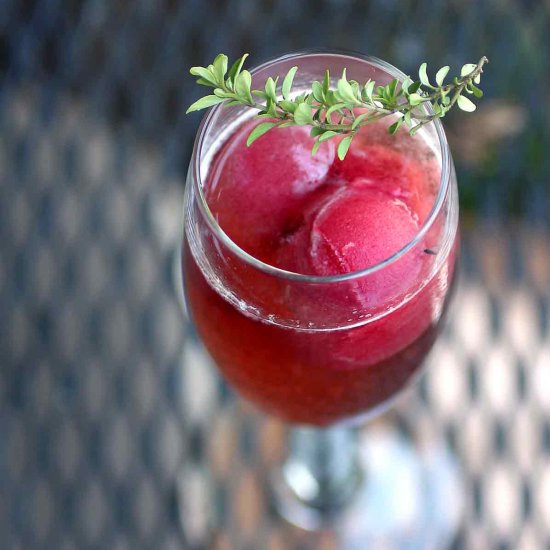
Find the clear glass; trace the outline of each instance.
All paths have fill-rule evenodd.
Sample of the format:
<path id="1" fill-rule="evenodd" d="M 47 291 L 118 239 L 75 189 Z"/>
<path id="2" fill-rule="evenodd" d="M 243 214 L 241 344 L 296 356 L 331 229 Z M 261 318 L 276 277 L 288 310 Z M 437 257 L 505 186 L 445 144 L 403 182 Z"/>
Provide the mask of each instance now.
<path id="1" fill-rule="evenodd" d="M 228 382 L 241 394 L 265 412 L 274 414 L 297 426 L 291 435 L 290 455 L 280 471 L 273 474 L 279 509 L 288 520 L 307 528 L 317 528 L 345 517 L 363 488 L 371 483 L 358 452 L 356 424 L 378 415 L 419 372 L 422 362 L 437 338 L 453 287 L 458 241 L 458 205 L 455 172 L 443 129 L 438 120 L 424 128 L 414 139 L 423 141 L 440 165 L 439 185 L 435 202 L 414 238 L 393 256 L 362 271 L 333 276 L 312 276 L 286 271 L 264 263 L 242 250 L 224 233 L 209 209 L 203 187 L 215 152 L 249 114 L 246 109 L 216 107 L 207 113 L 198 131 L 188 175 L 185 204 L 185 230 L 183 246 L 183 274 L 187 306 L 205 346 Z M 268 76 L 284 76 L 292 66 L 299 65 L 294 88 L 309 87 L 312 80 L 321 80 L 327 67 L 336 76 L 346 67 L 348 78 L 364 81 L 370 78 L 382 84 L 405 75 L 380 59 L 345 53 L 305 52 L 285 56 L 264 64 L 252 71 L 254 87 L 262 87 Z M 410 277 L 400 277 L 413 259 L 422 255 L 421 269 Z M 377 306 L 367 300 L 358 300 L 356 291 L 377 293 Z M 401 145 L 405 150 L 410 141 L 406 137 Z M 391 288 L 381 282 L 392 279 Z"/>

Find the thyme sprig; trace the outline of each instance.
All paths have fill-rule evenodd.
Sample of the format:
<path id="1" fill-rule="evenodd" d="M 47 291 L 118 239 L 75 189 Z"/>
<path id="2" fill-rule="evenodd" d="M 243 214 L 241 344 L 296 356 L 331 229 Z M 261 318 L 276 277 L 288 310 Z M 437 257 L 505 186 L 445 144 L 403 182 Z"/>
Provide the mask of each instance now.
<path id="1" fill-rule="evenodd" d="M 334 88 L 330 73 L 326 71 L 322 82 L 312 81 L 310 91 L 294 94 L 292 90 L 293 83 L 298 67 L 294 66 L 288 71 L 279 88 L 279 78 L 268 77 L 262 90 L 253 90 L 251 73 L 242 67 L 249 54 L 244 54 L 228 69 L 228 57 L 220 53 L 208 67 L 192 67 L 189 72 L 198 78 L 197 83 L 214 89 L 213 94 L 204 96 L 195 102 L 187 109 L 187 113 L 219 104 L 246 106 L 259 111 L 256 117 L 267 119 L 255 127 L 247 138 L 248 146 L 274 127 L 281 128 L 291 126 L 311 126 L 311 135 L 314 139 L 312 154 L 316 153 L 322 143 L 330 139 L 343 136 L 338 145 L 338 157 L 343 160 L 354 137 L 361 127 L 390 115 L 395 115 L 396 119 L 388 128 L 393 135 L 404 123 L 412 136 L 422 127 L 435 119 L 444 117 L 455 104 L 462 110 L 469 112 L 474 111 L 476 106 L 467 95 L 480 99 L 484 94 L 478 86 L 483 69 L 488 60 L 484 55 L 477 64 L 467 64 L 462 67 L 460 77 L 454 77 L 448 84 L 444 83 L 450 68 L 446 65 L 437 71 L 434 84 L 428 79 L 426 62 L 419 67 L 418 81 L 408 76 L 402 81 L 395 79 L 383 86 L 370 79 L 364 84 L 348 79 L 344 69 Z M 424 109 L 424 105 L 431 105 L 431 110 Z"/>

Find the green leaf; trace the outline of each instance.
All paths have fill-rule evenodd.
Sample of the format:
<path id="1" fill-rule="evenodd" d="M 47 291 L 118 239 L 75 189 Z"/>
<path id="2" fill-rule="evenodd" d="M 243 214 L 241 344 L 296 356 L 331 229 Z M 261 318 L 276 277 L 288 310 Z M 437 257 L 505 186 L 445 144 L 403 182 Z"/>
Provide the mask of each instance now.
<path id="1" fill-rule="evenodd" d="M 321 83 L 317 81 L 313 81 L 315 82 L 312 82 L 312 94 L 315 100 L 319 102 L 319 103 L 323 103 L 324 102 L 324 98 L 323 87 Z"/>
<path id="2" fill-rule="evenodd" d="M 324 130 L 321 128 L 317 126 L 313 126 L 311 129 L 310 133 L 310 137 L 315 137 L 324 133 Z"/>
<path id="3" fill-rule="evenodd" d="M 213 93 L 218 97 L 226 99 L 231 98 L 235 95 L 234 94 L 230 92 L 227 92 L 219 88 L 215 88 L 217 89 L 214 89 Z"/>
<path id="4" fill-rule="evenodd" d="M 242 98 L 246 100 L 252 101 L 251 90 L 251 74 L 246 70 L 241 71 L 235 79 L 235 85 L 234 83 L 236 93 Z"/>
<path id="5" fill-rule="evenodd" d="M 396 95 L 395 94 L 397 87 L 398 81 L 397 79 L 393 79 L 387 86 L 387 92 L 389 97 L 392 98 Z"/>
<path id="6" fill-rule="evenodd" d="M 228 59 L 226 55 L 219 53 L 216 57 L 213 63 L 214 69 L 214 73 L 216 77 L 219 84 L 223 85 L 225 81 L 225 75 L 227 71 Z"/>
<path id="7" fill-rule="evenodd" d="M 388 128 L 390 134 L 395 134 L 404 121 L 403 118 L 401 118 L 394 123 Z"/>
<path id="8" fill-rule="evenodd" d="M 235 61 L 230 70 L 229 69 L 228 78 L 229 78 L 234 82 L 236 77 L 238 76 L 241 71 L 244 62 L 249 55 L 250 54 L 246 53 L 245 54 Z"/>
<path id="9" fill-rule="evenodd" d="M 354 99 L 355 101 L 360 95 L 360 87 L 358 82 L 354 80 L 350 81 L 349 82 L 352 88 Z"/>
<path id="10" fill-rule="evenodd" d="M 325 93 L 325 105 L 330 106 L 331 106 L 339 102 L 339 101 L 336 97 L 334 91 L 330 90 Z"/>
<path id="11" fill-rule="evenodd" d="M 294 120 L 297 125 L 306 125 L 311 124 L 314 122 L 311 108 L 308 104 L 304 103 L 300 103 L 296 108 L 294 115 Z"/>
<path id="12" fill-rule="evenodd" d="M 317 152 L 321 144 L 321 142 L 319 141 L 315 141 L 312 148 L 311 153 L 312 156 L 314 156 Z"/>
<path id="13" fill-rule="evenodd" d="M 363 120 L 367 117 L 371 115 L 371 113 L 364 113 L 356 117 L 352 124 L 352 130 L 355 130 Z"/>
<path id="14" fill-rule="evenodd" d="M 419 69 L 419 77 L 420 81 L 424 86 L 431 87 L 427 74 L 427 63 L 422 63 Z"/>
<path id="15" fill-rule="evenodd" d="M 337 150 L 338 158 L 342 161 L 345 157 L 350 147 L 353 136 L 354 135 L 350 134 L 342 139 L 339 144 Z"/>
<path id="16" fill-rule="evenodd" d="M 293 120 L 289 120 L 289 121 L 284 122 L 278 125 L 278 128 L 284 128 L 294 126 L 296 125 L 294 121 Z"/>
<path id="17" fill-rule="evenodd" d="M 470 88 L 472 92 L 476 98 L 482 98 L 483 96 L 483 91 L 477 87 L 473 84 L 470 84 Z"/>
<path id="18" fill-rule="evenodd" d="M 331 115 L 336 111 L 338 111 L 344 107 L 345 107 L 345 103 L 337 103 L 328 108 L 326 114 L 326 119 L 330 124 L 330 115 Z"/>
<path id="19" fill-rule="evenodd" d="M 411 116 L 411 111 L 407 111 L 404 116 L 403 118 L 405 122 L 408 126 L 411 126 L 412 124 Z"/>
<path id="20" fill-rule="evenodd" d="M 293 81 L 295 75 L 298 68 L 297 66 L 293 66 L 288 72 L 283 81 L 282 88 L 282 93 L 284 98 L 288 100 L 289 99 Z"/>
<path id="21" fill-rule="evenodd" d="M 278 123 L 272 122 L 264 122 L 255 127 L 249 135 L 247 139 L 247 146 L 249 146 L 260 137 L 266 133 Z"/>
<path id="22" fill-rule="evenodd" d="M 198 78 L 196 82 L 197 84 L 211 87 L 215 85 L 210 81 L 202 78 Z"/>
<path id="23" fill-rule="evenodd" d="M 266 112 L 272 116 L 273 118 L 277 118 L 276 103 L 274 102 L 269 98 L 268 97 L 266 104 Z"/>
<path id="24" fill-rule="evenodd" d="M 466 97 L 462 95 L 458 97 L 457 102 L 459 108 L 464 111 L 468 112 L 472 112 L 476 109 L 476 105 L 469 99 Z"/>
<path id="25" fill-rule="evenodd" d="M 369 79 L 367 83 L 365 84 L 364 89 L 365 95 L 370 102 L 374 101 L 372 97 L 375 85 L 375 81 Z"/>
<path id="26" fill-rule="evenodd" d="M 469 74 L 476 68 L 476 65 L 474 64 L 466 64 L 462 66 L 461 71 L 461 77 L 467 76 Z"/>
<path id="27" fill-rule="evenodd" d="M 412 83 L 411 77 L 407 76 L 406 77 L 401 84 L 401 88 L 405 94 L 407 94 L 409 89 L 409 87 Z"/>
<path id="28" fill-rule="evenodd" d="M 436 76 L 436 81 L 438 85 L 438 86 L 442 86 L 445 78 L 449 72 L 450 68 L 449 66 L 444 66 L 437 71 Z"/>
<path id="29" fill-rule="evenodd" d="M 354 95 L 353 90 L 350 84 L 346 78 L 346 70 L 344 69 L 342 77 L 338 82 L 337 87 L 338 94 L 341 100 L 346 103 L 355 103 L 356 99 Z"/>
<path id="30" fill-rule="evenodd" d="M 319 141 L 322 142 L 334 137 L 340 135 L 339 133 L 331 130 L 329 130 L 322 133 L 323 134 L 319 137 Z"/>
<path id="31" fill-rule="evenodd" d="M 408 97 L 409 103 L 410 105 L 415 106 L 417 106 L 427 100 L 423 97 L 416 93 L 411 93 Z"/>
<path id="32" fill-rule="evenodd" d="M 328 68 L 325 72 L 322 87 L 323 85 L 323 94 L 326 96 L 330 88 L 330 74 Z"/>
<path id="33" fill-rule="evenodd" d="M 192 112 L 204 109 L 225 101 L 226 100 L 215 95 L 208 95 L 201 98 L 195 102 L 187 109 L 186 114 Z"/>
<path id="34" fill-rule="evenodd" d="M 209 82 L 211 86 L 217 87 L 216 79 L 214 75 L 207 69 L 203 67 L 192 67 L 189 71 L 191 75 L 199 77 L 203 81 Z"/>
<path id="35" fill-rule="evenodd" d="M 296 109 L 297 105 L 297 104 L 291 101 L 281 100 L 280 102 L 279 100 L 279 105 L 283 110 L 287 112 L 294 113 Z"/>
<path id="36" fill-rule="evenodd" d="M 277 101 L 276 91 L 276 87 L 275 82 L 272 77 L 268 77 L 265 84 L 265 90 L 266 96 L 270 98 L 273 102 Z"/>
<path id="37" fill-rule="evenodd" d="M 225 104 L 225 106 L 242 106 L 242 102 L 238 100 L 230 100 L 232 101 L 227 101 Z M 261 117 L 263 115 L 258 115 L 258 117 Z"/>
<path id="38" fill-rule="evenodd" d="M 408 91 L 408 93 L 411 94 L 416 93 L 419 89 L 421 85 L 421 82 L 419 81 L 415 81 L 409 86 Z"/>

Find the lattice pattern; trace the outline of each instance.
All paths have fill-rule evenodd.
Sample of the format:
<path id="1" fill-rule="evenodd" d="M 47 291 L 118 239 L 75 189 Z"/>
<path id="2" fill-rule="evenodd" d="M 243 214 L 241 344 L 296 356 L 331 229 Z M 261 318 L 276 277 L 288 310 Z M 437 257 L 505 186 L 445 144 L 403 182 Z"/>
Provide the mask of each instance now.
<path id="1" fill-rule="evenodd" d="M 545 548 L 550 540 L 550 434 L 549 430 L 550 398 L 547 390 L 550 379 L 550 333 L 547 320 L 550 298 L 549 286 L 550 254 L 546 249 L 539 250 L 535 266 L 528 267 L 537 248 L 542 247 L 547 234 L 525 233 L 515 239 L 525 254 L 515 259 L 523 273 L 522 278 L 512 277 L 507 280 L 499 269 L 498 257 L 508 266 L 512 263 L 507 240 L 498 241 L 491 232 L 466 232 L 464 274 L 455 301 L 449 326 L 430 357 L 426 375 L 417 389 L 413 388 L 388 417 L 405 428 L 421 447 L 444 439 L 458 456 L 464 471 L 466 503 L 463 527 L 453 544 L 458 548 Z M 299 547 L 304 543 L 316 549 L 323 539 L 328 548 L 337 547 L 337 538 L 329 533 L 313 537 L 281 524 L 265 505 L 266 469 L 283 456 L 285 447 L 285 427 L 272 419 L 261 418 L 246 405 L 232 403 L 221 412 L 218 405 L 203 399 L 204 413 L 199 417 L 209 425 L 207 447 L 199 460 L 190 459 L 187 467 L 188 477 L 200 476 L 223 512 L 213 522 L 219 531 L 214 546 L 221 548 L 257 548 L 271 536 L 273 548 Z M 200 380 L 203 391 L 215 392 L 216 380 L 215 370 L 205 355 L 199 356 L 200 348 L 190 342 L 187 347 L 192 380 Z M 203 536 L 207 526 L 203 524 L 204 531 L 190 532 L 190 536 Z M 472 273 L 467 266 L 482 266 Z M 189 501 L 194 502 L 192 490 L 187 493 Z M 206 517 L 204 512 L 196 511 L 197 516 Z"/>

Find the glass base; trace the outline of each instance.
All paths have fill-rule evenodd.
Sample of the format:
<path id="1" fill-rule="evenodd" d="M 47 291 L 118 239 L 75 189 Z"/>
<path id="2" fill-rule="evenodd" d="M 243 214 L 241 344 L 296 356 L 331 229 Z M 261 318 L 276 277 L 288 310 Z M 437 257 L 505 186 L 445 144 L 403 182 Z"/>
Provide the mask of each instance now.
<path id="1" fill-rule="evenodd" d="M 315 493 L 315 479 L 307 477 L 307 472 L 296 470 L 296 464 L 287 461 L 273 482 L 276 505 L 281 516 L 294 525 L 306 530 L 329 530 L 334 532 L 340 548 L 353 549 L 376 547 L 427 550 L 449 546 L 457 532 L 463 511 L 463 495 L 459 465 L 447 448 L 440 444 L 418 450 L 407 438 L 390 429 L 376 430 L 361 434 L 359 445 L 359 463 L 365 474 L 345 503 L 335 508 L 326 510 L 311 505 L 310 495 Z"/>

